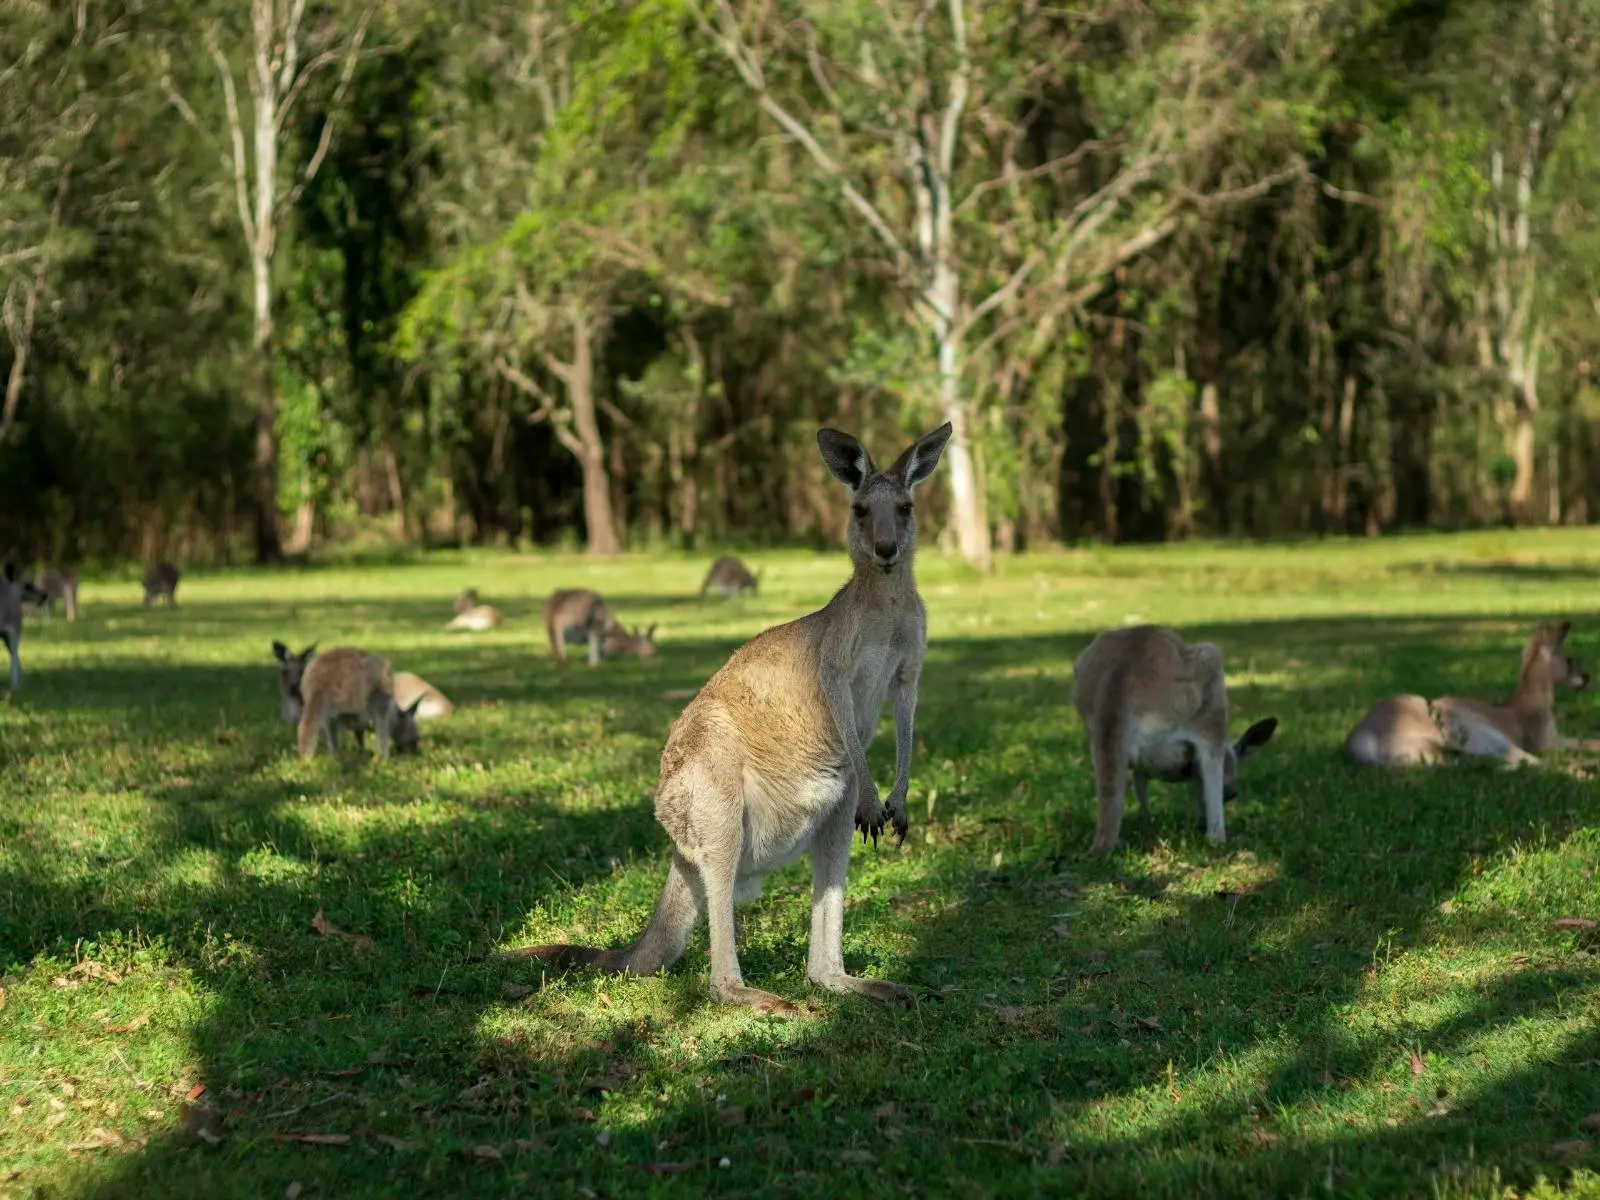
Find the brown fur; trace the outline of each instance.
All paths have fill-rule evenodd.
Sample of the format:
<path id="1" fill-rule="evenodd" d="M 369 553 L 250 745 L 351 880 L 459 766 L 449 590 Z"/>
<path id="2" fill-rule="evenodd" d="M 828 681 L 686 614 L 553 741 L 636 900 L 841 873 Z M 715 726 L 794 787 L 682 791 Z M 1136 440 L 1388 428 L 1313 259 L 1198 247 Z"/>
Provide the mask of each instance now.
<path id="1" fill-rule="evenodd" d="M 162 561 L 151 565 L 143 576 L 144 602 L 146 606 L 152 605 L 157 598 L 164 596 L 169 605 L 175 606 L 175 592 L 179 582 L 180 574 L 177 568 L 169 562 Z"/>
<path id="2" fill-rule="evenodd" d="M 751 573 L 741 560 L 733 556 L 724 556 L 716 560 L 709 569 L 699 593 L 700 600 L 705 600 L 709 592 L 715 592 L 725 598 L 735 598 L 744 591 L 757 592 L 759 587 L 759 577 Z"/>
<path id="3" fill-rule="evenodd" d="M 8 562 L 0 573 L 0 642 L 4 642 L 9 654 L 9 686 L 12 691 L 19 689 L 22 682 L 20 647 L 25 607 L 43 602 L 45 594 L 29 581 L 23 578 L 14 564 Z"/>
<path id="4" fill-rule="evenodd" d="M 607 604 L 597 592 L 589 589 L 561 589 L 550 595 L 543 608 L 543 616 L 552 654 L 562 668 L 567 666 L 566 644 L 588 644 L 588 665 L 597 666 L 602 657 L 606 636 L 614 631 L 625 633 Z"/>
<path id="5" fill-rule="evenodd" d="M 78 612 L 78 577 L 76 572 L 69 568 L 47 567 L 38 574 L 34 581 L 34 586 L 43 596 L 42 600 L 31 602 L 26 606 L 30 612 L 42 610 L 47 618 L 53 617 L 55 603 L 58 599 L 64 603 L 67 619 L 75 622 Z"/>
<path id="6" fill-rule="evenodd" d="M 453 603 L 453 613 L 458 616 L 473 608 L 478 607 L 480 603 L 478 592 L 475 588 L 467 588 Z"/>
<path id="7" fill-rule="evenodd" d="M 601 654 L 603 658 L 635 657 L 643 659 L 657 658 L 658 650 L 653 638 L 656 626 L 651 625 L 644 632 L 628 631 L 618 624 L 604 634 L 601 640 Z"/>
<path id="8" fill-rule="evenodd" d="M 1221 652 L 1210 642 L 1187 646 L 1174 631 L 1149 624 L 1102 633 L 1076 660 L 1072 698 L 1088 732 L 1096 775 L 1099 816 L 1092 851 L 1105 854 L 1116 847 L 1124 814 L 1126 784 L 1130 770 L 1148 832 L 1148 780 L 1193 781 L 1202 826 L 1215 844 L 1225 841 L 1223 802 L 1233 796 L 1239 759 L 1270 740 L 1278 722 L 1272 717 L 1251 727 L 1236 743 L 1227 741 L 1228 707 Z"/>
<path id="9" fill-rule="evenodd" d="M 351 647 L 332 649 L 314 658 L 304 671 L 301 683 L 303 705 L 298 724 L 297 746 L 304 757 L 314 756 L 319 735 L 325 735 L 330 755 L 337 752 L 336 722 L 340 718 L 365 719 L 377 733 L 377 755 L 381 760 L 389 757 L 397 712 L 393 673 L 387 660 Z"/>
<path id="10" fill-rule="evenodd" d="M 789 1016 L 794 1006 L 770 993 L 744 985 L 734 944 L 734 905 L 758 896 L 765 875 L 807 853 L 813 869 L 813 907 L 806 977 L 821 987 L 892 1001 L 905 998 L 903 985 L 849 976 L 842 961 L 843 896 L 854 829 L 876 838 L 887 820 L 904 837 L 916 694 L 925 647 L 925 614 L 911 570 L 917 536 L 911 490 L 934 470 L 950 432 L 948 424 L 911 446 L 888 471 L 879 471 L 855 439 L 828 429 L 818 435 L 828 469 L 851 489 L 852 511 L 848 539 L 853 575 L 824 609 L 761 634 L 737 651 L 690 701 L 673 725 L 661 758 L 655 813 L 676 847 L 666 885 L 647 929 L 631 947 L 609 950 L 561 945 L 530 947 L 513 955 L 643 974 L 667 968 L 680 957 L 703 912 L 711 925 L 711 994 L 718 1000 Z M 897 748 L 895 782 L 885 809 L 864 756 L 886 699 L 893 695 Z"/>
<path id="11" fill-rule="evenodd" d="M 1498 758 L 1509 765 L 1536 764 L 1538 755 L 1552 749 L 1593 748 L 1595 743 L 1560 736 L 1553 711 L 1557 686 L 1581 690 L 1590 682 L 1587 672 L 1566 652 L 1564 644 L 1572 623 L 1537 628 L 1525 643 L 1517 688 L 1506 704 L 1494 705 L 1469 697 L 1449 696 L 1430 702 L 1417 694 L 1392 697 L 1376 703 L 1345 739 L 1346 751 L 1359 763 L 1390 766 L 1436 763 L 1447 751 Z"/>
<path id="12" fill-rule="evenodd" d="M 415 753 L 421 743 L 416 721 L 447 717 L 453 714 L 453 706 L 444 694 L 417 675 L 407 672 L 396 672 L 393 677 L 396 714 L 391 726 L 391 732 L 396 752 Z M 298 724 L 303 708 L 302 681 L 306 668 L 315 656 L 315 643 L 296 655 L 281 642 L 273 641 L 273 652 L 279 663 L 281 717 L 286 724 Z M 358 745 L 364 749 L 364 734 L 372 728 L 369 716 L 364 713 L 336 715 L 333 722 L 341 729 L 347 729 L 355 734 Z"/>

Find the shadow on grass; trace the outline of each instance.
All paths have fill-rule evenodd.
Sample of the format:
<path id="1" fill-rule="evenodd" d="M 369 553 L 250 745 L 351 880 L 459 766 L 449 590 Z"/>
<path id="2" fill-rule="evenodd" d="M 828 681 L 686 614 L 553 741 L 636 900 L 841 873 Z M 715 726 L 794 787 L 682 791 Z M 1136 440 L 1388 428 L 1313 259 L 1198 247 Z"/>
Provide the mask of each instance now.
<path id="1" fill-rule="evenodd" d="M 1591 1109 L 1600 1044 L 1592 1028 L 1510 1060 L 1503 1039 L 1580 1006 L 1594 973 L 1551 949 L 1485 973 L 1470 992 L 1426 987 L 1401 1004 L 1379 967 L 1452 936 L 1438 905 L 1537 831 L 1556 844 L 1596 820 L 1593 788 L 1556 772 L 1510 775 L 1468 764 L 1432 774 L 1380 775 L 1341 761 L 1335 736 L 1373 698 L 1397 690 L 1485 690 L 1485 681 L 1513 682 L 1521 635 L 1499 622 L 1303 621 L 1196 629 L 1253 679 L 1234 690 L 1236 722 L 1278 712 L 1285 729 L 1243 776 L 1229 855 L 1210 854 L 1191 828 L 1187 793 L 1157 790 L 1155 851 L 1096 862 L 1085 855 L 1094 819 L 1081 733 L 1066 701 L 1071 661 L 1088 637 L 936 642 L 925 676 L 915 779 L 939 790 L 936 843 L 855 855 L 845 938 L 850 969 L 901 978 L 935 994 L 894 1012 L 810 992 L 802 982 L 808 873 L 796 868 L 772 880 L 741 958 L 747 979 L 809 1001 L 813 1015 L 794 1026 L 732 1020 L 688 1045 L 677 1030 L 706 1004 L 704 933 L 666 982 L 629 983 L 482 960 L 538 908 L 594 923 L 619 903 L 643 925 L 667 855 L 646 801 L 576 809 L 562 795 L 485 794 L 436 782 L 426 822 L 364 821 L 406 790 L 407 765 L 373 769 L 370 799 L 341 796 L 366 767 L 346 763 L 310 778 L 272 774 L 287 734 L 272 723 L 272 669 L 218 668 L 203 694 L 264 698 L 219 762 L 146 787 L 155 808 L 145 886 L 7 867 L 0 890 L 21 905 L 4 947 L 16 960 L 131 936 L 164 939 L 208 997 L 192 1046 L 222 1142 L 166 1135 L 85 1179 L 88 1195 L 279 1195 L 295 1180 L 320 1193 L 443 1195 L 511 1187 L 821 1195 L 849 1189 L 986 1194 L 1272 1195 L 1327 1188 L 1410 1195 L 1481 1169 L 1521 1183 L 1563 1171 L 1574 1122 Z M 428 650 L 429 669 L 473 704 L 534 701 L 550 715 L 705 677 L 732 646 L 704 641 L 667 663 L 501 678 L 492 646 Z M 111 684 L 182 693 L 166 667 L 61 676 L 37 703 L 66 713 Z M 198 850 L 216 865 L 211 882 L 148 899 L 165 866 Z M 370 952 L 310 930 L 312 907 L 374 940 Z M 305 803 L 347 806 L 349 827 L 336 838 L 305 820 Z M 307 1128 L 350 1135 L 347 1146 L 280 1145 L 274 1136 Z M 464 761 L 484 738 L 439 727 L 440 755 Z M 617 720 L 663 734 L 674 704 Z M 178 716 L 189 729 L 207 729 L 215 704 L 196 700 Z M 886 780 L 893 747 L 884 733 L 872 749 L 878 777 Z M 625 996 L 643 988 L 657 1007 L 638 1015 Z"/>

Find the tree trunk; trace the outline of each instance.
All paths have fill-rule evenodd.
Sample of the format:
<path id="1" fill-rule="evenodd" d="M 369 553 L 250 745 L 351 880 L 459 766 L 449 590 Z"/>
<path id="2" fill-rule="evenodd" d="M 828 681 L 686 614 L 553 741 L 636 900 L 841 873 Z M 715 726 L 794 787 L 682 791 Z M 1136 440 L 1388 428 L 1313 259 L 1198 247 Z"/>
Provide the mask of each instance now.
<path id="1" fill-rule="evenodd" d="M 253 346 L 258 377 L 255 459 L 254 463 L 257 518 L 256 555 L 258 562 L 267 563 L 280 559 L 282 554 L 277 511 L 278 461 L 275 426 L 276 410 L 276 384 L 272 349 L 273 325 L 270 296 L 270 261 L 252 248 L 255 318 Z"/>
<path id="2" fill-rule="evenodd" d="M 568 391 L 582 474 L 585 518 L 589 554 L 605 556 L 615 555 L 621 550 L 614 522 L 604 444 L 598 426 L 594 397 L 593 329 L 587 314 L 575 309 L 571 319 L 574 348 L 573 363 L 560 373 Z"/>
<path id="3" fill-rule="evenodd" d="M 288 540 L 284 547 L 286 553 L 290 555 L 304 555 L 310 551 L 314 539 L 315 517 L 315 503 L 308 495 L 297 508 L 295 521 Z"/>
<path id="4" fill-rule="evenodd" d="M 397 458 L 391 440 L 385 435 L 382 444 L 382 450 L 386 475 L 394 519 L 394 534 L 397 540 L 404 542 L 408 539 L 408 532 L 403 484 L 398 465 Z"/>

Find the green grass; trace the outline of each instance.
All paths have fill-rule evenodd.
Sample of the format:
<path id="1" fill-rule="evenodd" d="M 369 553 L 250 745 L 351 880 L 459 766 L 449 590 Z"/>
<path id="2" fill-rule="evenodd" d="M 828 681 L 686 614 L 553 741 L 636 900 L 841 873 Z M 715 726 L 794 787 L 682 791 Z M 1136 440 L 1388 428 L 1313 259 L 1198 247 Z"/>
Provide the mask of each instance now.
<path id="1" fill-rule="evenodd" d="M 65 1196 L 321 1196 L 506 1194 L 1171 1196 L 1600 1194 L 1600 1022 L 1600 938 L 1552 922 L 1600 915 L 1600 800 L 1583 762 L 1516 774 L 1468 761 L 1420 774 L 1362 771 L 1340 757 L 1340 738 L 1371 700 L 1399 689 L 1506 694 L 1531 622 L 1569 615 L 1578 657 L 1600 667 L 1600 535 L 1565 532 L 1272 547 L 1197 546 L 1066 553 L 1008 561 L 987 580 L 929 555 L 920 572 L 931 625 L 906 845 L 854 848 L 845 936 L 850 969 L 913 983 L 919 1001 L 903 1011 L 816 992 L 803 981 L 810 878 L 804 863 L 780 874 L 743 918 L 745 978 L 804 1004 L 805 1017 L 786 1024 L 709 1003 L 704 933 L 674 972 L 633 981 L 486 960 L 487 951 L 551 937 L 618 943 L 641 929 L 664 873 L 668 847 L 647 798 L 674 703 L 662 691 L 696 686 L 748 635 L 822 603 L 844 575 L 843 555 L 768 554 L 761 598 L 701 607 L 690 601 L 705 561 L 662 556 L 597 566 L 569 558 L 451 556 L 400 566 L 193 574 L 174 612 L 141 609 L 134 575 L 85 581 L 82 620 L 28 625 L 25 688 L 0 706 L 0 1192 Z M 1246 765 L 1225 849 L 1194 832 L 1187 792 L 1155 786 L 1153 841 L 1130 815 L 1121 854 L 1101 863 L 1086 856 L 1095 815 L 1082 732 L 1068 701 L 1071 660 L 1096 630 L 1139 619 L 1163 621 L 1224 648 L 1236 726 L 1271 713 L 1284 722 L 1274 743 Z M 361 644 L 434 681 L 460 705 L 455 719 L 426 728 L 423 758 L 390 764 L 298 760 L 278 716 L 271 639 Z M 537 602 L 553 587 L 588 582 L 605 591 L 627 622 L 659 621 L 662 659 L 556 673 L 542 644 Z M 442 632 L 452 596 L 470 582 L 509 615 L 503 630 L 471 638 Z M 1564 730 L 1600 735 L 1593 695 L 1561 697 Z M 871 752 L 881 787 L 893 776 L 889 722 Z M 349 1136 L 345 1145 L 282 1142 L 284 1132 Z M 312 928 L 317 911 L 368 943 Z"/>

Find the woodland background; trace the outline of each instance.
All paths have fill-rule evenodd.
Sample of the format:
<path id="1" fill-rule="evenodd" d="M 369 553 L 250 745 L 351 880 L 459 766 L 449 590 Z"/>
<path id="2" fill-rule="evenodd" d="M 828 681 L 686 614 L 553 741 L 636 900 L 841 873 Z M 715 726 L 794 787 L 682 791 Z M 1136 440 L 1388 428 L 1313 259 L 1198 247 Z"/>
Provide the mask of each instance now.
<path id="1" fill-rule="evenodd" d="M 0 0 L 0 551 L 70 562 L 164 555 L 186 562 L 270 559 L 360 537 L 415 543 L 581 543 L 602 555 L 629 546 L 832 542 L 842 525 L 844 496 L 825 481 L 812 440 L 819 423 L 839 424 L 889 453 L 911 433 L 952 418 L 957 433 L 930 501 L 932 531 L 970 560 L 1053 541 L 1292 536 L 1600 520 L 1600 0 L 895 0 L 432 0 L 194 0 Z"/>

